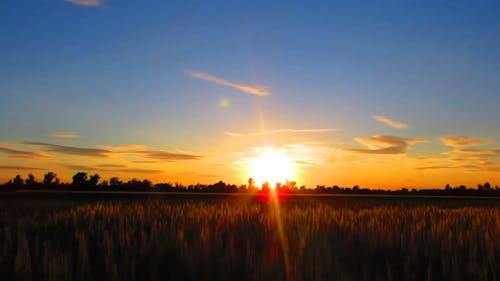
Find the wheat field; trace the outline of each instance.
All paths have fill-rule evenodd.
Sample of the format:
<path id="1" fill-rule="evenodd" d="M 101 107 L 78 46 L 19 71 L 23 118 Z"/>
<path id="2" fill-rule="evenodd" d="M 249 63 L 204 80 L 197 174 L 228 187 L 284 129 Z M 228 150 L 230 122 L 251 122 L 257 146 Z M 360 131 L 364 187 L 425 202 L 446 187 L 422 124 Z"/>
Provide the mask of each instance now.
<path id="1" fill-rule="evenodd" d="M 42 215 L 35 212 L 0 225 L 0 275 L 3 280 L 323 280 L 500 280 L 500 208 L 493 206 L 443 206 L 434 203 L 410 204 L 371 204 L 331 203 L 319 200 L 299 200 L 292 202 L 229 199 L 225 200 L 176 200 L 144 200 L 85 203 L 68 208 L 52 210 Z"/>

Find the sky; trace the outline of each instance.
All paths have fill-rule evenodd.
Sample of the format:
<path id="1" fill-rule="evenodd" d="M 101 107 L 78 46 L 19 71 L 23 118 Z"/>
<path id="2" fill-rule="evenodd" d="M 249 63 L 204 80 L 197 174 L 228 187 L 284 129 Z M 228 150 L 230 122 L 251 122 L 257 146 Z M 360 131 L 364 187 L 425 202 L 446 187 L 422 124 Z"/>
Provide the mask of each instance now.
<path id="1" fill-rule="evenodd" d="M 53 171 L 67 183 L 76 172 L 98 173 L 104 180 L 110 177 L 150 179 L 155 182 L 212 183 L 220 180 L 237 184 L 247 183 L 259 155 L 273 153 L 286 156 L 293 172 L 288 176 L 300 186 L 332 185 L 389 188 L 409 188 L 442 187 L 446 184 L 475 186 L 486 181 L 500 186 L 500 2 L 494 1 L 230 1 L 7 0 L 0 3 L 0 182 L 31 173 L 40 178 L 48 171 Z"/>

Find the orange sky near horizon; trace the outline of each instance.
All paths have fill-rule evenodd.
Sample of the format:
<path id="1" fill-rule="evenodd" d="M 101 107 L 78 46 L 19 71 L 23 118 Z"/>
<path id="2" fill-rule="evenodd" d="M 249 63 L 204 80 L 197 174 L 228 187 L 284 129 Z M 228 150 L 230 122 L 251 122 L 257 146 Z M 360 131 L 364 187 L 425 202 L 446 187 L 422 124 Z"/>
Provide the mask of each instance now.
<path id="1" fill-rule="evenodd" d="M 149 179 L 156 183 L 209 184 L 221 181 L 238 185 L 247 183 L 248 178 L 296 181 L 298 186 L 334 185 L 379 188 L 442 188 L 447 184 L 473 187 L 489 181 L 492 186 L 500 185 L 500 51 L 500 3 L 493 1 L 473 5 L 467 1 L 368 1 L 361 3 L 346 1 L 290 2 L 284 3 L 256 0 L 243 3 L 230 1 L 156 1 L 152 5 L 139 1 L 27 1 L 8 1 L 0 10 L 2 42 L 0 54 L 0 184 L 19 174 L 24 178 L 31 172 L 40 180 L 47 171 L 55 172 L 66 183 L 78 172 L 98 173 L 104 181 L 115 175 L 123 179 Z"/>

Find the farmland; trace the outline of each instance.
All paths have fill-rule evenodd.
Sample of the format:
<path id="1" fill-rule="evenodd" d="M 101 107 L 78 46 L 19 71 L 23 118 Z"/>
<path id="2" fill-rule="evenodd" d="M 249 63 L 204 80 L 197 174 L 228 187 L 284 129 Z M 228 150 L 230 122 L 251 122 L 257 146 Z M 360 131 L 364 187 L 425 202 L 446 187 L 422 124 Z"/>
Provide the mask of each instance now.
<path id="1" fill-rule="evenodd" d="M 403 198 L 369 197 L 305 197 L 282 199 L 246 196 L 191 196 L 171 198 L 167 196 L 153 196 L 100 199 L 82 196 L 78 198 L 51 198 L 47 195 L 27 197 L 2 195 L 0 209 L 0 275 L 7 280 L 496 280 L 500 279 L 500 208 L 497 199 Z"/>

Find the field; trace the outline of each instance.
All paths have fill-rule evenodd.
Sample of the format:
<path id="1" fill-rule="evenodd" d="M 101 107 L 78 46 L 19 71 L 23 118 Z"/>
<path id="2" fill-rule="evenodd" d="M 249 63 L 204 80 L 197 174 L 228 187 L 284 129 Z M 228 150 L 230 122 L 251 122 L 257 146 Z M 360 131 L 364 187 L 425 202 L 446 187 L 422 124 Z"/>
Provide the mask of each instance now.
<path id="1" fill-rule="evenodd" d="M 43 196 L 0 196 L 0 275 L 3 280 L 443 280 L 500 280 L 500 205 L 498 199 L 388 198 L 354 197 L 307 197 L 282 199 L 245 196 L 180 197 L 154 196 L 98 199 L 84 196 L 78 199 Z"/>

